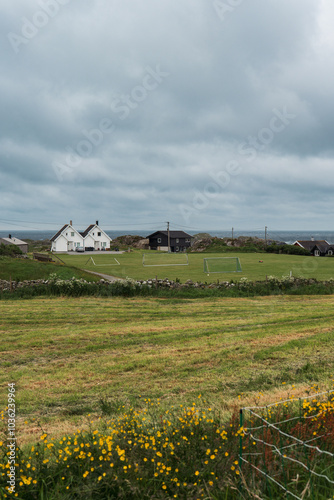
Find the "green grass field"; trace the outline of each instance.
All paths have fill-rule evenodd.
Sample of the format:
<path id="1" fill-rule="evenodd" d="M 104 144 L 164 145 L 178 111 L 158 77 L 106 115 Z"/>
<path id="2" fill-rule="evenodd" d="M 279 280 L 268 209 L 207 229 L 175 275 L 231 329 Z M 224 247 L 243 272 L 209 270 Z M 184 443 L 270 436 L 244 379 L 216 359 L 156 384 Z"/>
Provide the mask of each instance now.
<path id="1" fill-rule="evenodd" d="M 161 398 L 163 407 L 191 401 L 201 393 L 213 407 L 228 413 L 233 404 L 249 403 L 254 404 L 260 391 L 264 393 L 266 402 L 272 402 L 287 395 L 295 383 L 297 395 L 314 381 L 326 386 L 333 379 L 334 325 L 334 297 L 286 297 L 282 296 L 240 299 L 160 299 L 84 298 L 38 299 L 0 303 L 1 368 L 0 373 L 0 409 L 6 406 L 6 386 L 15 381 L 18 413 L 18 431 L 20 438 L 34 440 L 40 430 L 35 422 L 40 421 L 45 429 L 56 435 L 66 429 L 71 430 L 84 421 L 87 413 L 97 411 L 101 400 L 109 401 L 112 406 L 126 400 L 136 406 L 140 405 L 140 397 Z M 28 426 L 23 425 L 24 420 L 30 421 Z"/>
<path id="2" fill-rule="evenodd" d="M 188 254 L 189 265 L 175 265 L 186 263 L 185 255 L 180 254 L 176 256 L 150 251 L 135 251 L 117 255 L 113 254 L 93 255 L 95 266 L 89 255 L 61 255 L 61 259 L 67 264 L 71 266 L 124 278 L 129 277 L 136 279 L 151 279 L 157 277 L 161 279 L 168 278 L 174 280 L 178 278 L 182 283 L 187 280 L 212 282 L 218 280 L 238 280 L 243 277 L 252 280 L 265 280 L 267 276 L 273 275 L 278 277 L 287 276 L 291 271 L 294 276 L 324 280 L 334 277 L 334 259 L 328 257 L 320 258 L 278 254 L 258 253 L 229 253 L 227 257 L 239 257 L 241 264 L 242 272 L 215 273 L 208 276 L 203 269 L 203 261 L 205 257 L 209 258 L 226 256 L 226 254 L 216 253 L 192 253 Z M 152 263 L 152 267 L 143 267 L 143 253 L 145 253 L 145 264 Z M 116 258 L 120 265 L 115 265 Z"/>
<path id="3" fill-rule="evenodd" d="M 55 273 L 63 279 L 71 279 L 73 276 L 77 278 L 83 278 L 90 281 L 96 281 L 98 278 L 81 270 L 76 267 L 71 267 L 70 263 L 67 267 L 59 261 L 54 263 L 42 262 L 30 259 L 23 259 L 0 256 L 0 279 L 16 281 L 32 280 L 37 279 L 48 279 L 51 274 Z"/>
<path id="4" fill-rule="evenodd" d="M 238 410 L 242 406 L 260 406 L 333 388 L 334 374 L 334 296 L 272 296 L 248 298 L 167 299 L 159 298 L 45 298 L 0 302 L 0 496 L 4 498 L 5 473 L 8 462 L 6 415 L 5 408 L 10 396 L 8 384 L 15 384 L 15 435 L 19 446 L 16 490 L 20 499 L 49 498 L 55 500 L 110 498 L 132 499 L 195 498 L 238 499 L 239 473 L 244 481 L 243 498 L 287 498 L 283 490 L 271 484 L 271 490 L 243 464 L 239 472 Z M 331 486 L 315 477 L 312 492 L 303 465 L 308 463 L 304 453 L 300 453 L 301 467 L 289 470 L 289 491 L 307 491 L 307 498 L 327 499 Z M 307 429 L 304 439 L 312 441 L 318 432 L 316 444 L 322 449 L 332 450 L 333 419 L 329 413 L 327 420 L 301 422 L 299 435 Z M 331 457 L 322 456 L 320 461 L 315 459 L 309 467 L 334 481 Z M 285 474 L 278 457 L 270 455 L 267 463 L 273 476 L 284 484 Z M 262 457 L 261 448 L 246 438 L 243 449 Z"/>

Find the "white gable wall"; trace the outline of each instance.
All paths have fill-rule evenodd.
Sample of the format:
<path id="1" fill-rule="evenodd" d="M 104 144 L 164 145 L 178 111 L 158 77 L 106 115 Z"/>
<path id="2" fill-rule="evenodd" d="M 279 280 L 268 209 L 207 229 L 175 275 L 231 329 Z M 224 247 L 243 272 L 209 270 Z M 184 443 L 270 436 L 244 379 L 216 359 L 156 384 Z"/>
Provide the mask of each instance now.
<path id="1" fill-rule="evenodd" d="M 85 240 L 85 247 L 89 247 L 90 246 L 94 247 L 95 250 L 100 250 L 104 248 L 109 250 L 110 246 L 111 238 L 103 231 L 97 226 L 95 225 L 90 231 L 86 237 Z M 92 243 L 87 244 L 86 241 L 90 241 Z"/>
<path id="2" fill-rule="evenodd" d="M 52 242 L 52 245 L 51 250 L 57 252 L 66 252 L 67 250 L 67 239 L 62 235 L 60 235 L 57 239 L 57 240 Z"/>
<path id="3" fill-rule="evenodd" d="M 57 240 L 52 242 L 51 250 L 57 252 L 61 252 L 74 251 L 77 246 L 83 246 L 83 239 L 81 235 L 73 228 L 69 226 L 69 227 L 65 228 L 61 235 L 57 239 Z"/>
<path id="4" fill-rule="evenodd" d="M 87 235 L 84 239 L 84 246 L 85 248 L 90 247 L 94 247 L 94 242 L 95 244 L 93 237 L 92 237 L 89 235 Z"/>
<path id="5" fill-rule="evenodd" d="M 77 231 L 71 226 L 67 226 L 63 231 L 56 241 L 52 241 L 51 250 L 55 252 L 61 252 L 74 251 L 76 247 L 80 246 L 87 247 L 92 247 L 96 250 L 106 249 L 110 249 L 111 238 L 103 231 L 99 227 L 95 225 L 90 231 L 85 238 Z"/>

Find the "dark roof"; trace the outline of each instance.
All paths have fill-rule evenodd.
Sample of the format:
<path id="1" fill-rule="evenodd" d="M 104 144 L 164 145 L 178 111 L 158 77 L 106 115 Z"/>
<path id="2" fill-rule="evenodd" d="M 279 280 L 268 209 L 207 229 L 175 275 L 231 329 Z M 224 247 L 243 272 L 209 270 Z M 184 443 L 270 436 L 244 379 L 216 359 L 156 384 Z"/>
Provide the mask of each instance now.
<path id="1" fill-rule="evenodd" d="M 317 242 L 313 249 L 317 249 L 320 250 L 321 253 L 325 253 L 330 249 L 334 250 L 333 249 L 333 246 L 326 242 Z"/>
<path id="2" fill-rule="evenodd" d="M 63 231 L 63 230 L 69 226 L 69 224 L 65 224 L 50 240 L 51 241 L 55 241 L 60 235 Z"/>
<path id="3" fill-rule="evenodd" d="M 88 226 L 85 231 L 81 232 L 80 233 L 81 236 L 86 237 L 89 232 L 92 228 L 96 226 L 96 224 L 92 224 Z"/>
<path id="4" fill-rule="evenodd" d="M 192 236 L 187 233 L 186 233 L 183 231 L 169 231 L 171 239 L 172 238 L 182 238 L 186 237 L 187 238 L 191 238 Z M 167 230 L 165 231 L 156 231 L 156 232 L 149 235 L 146 238 L 154 237 L 155 235 L 162 234 L 166 236 L 168 236 L 168 232 Z"/>
<path id="5" fill-rule="evenodd" d="M 315 249 L 319 249 L 321 253 L 325 253 L 329 248 L 333 248 L 334 247 L 325 240 L 297 240 L 295 244 L 297 243 L 301 246 L 307 250 L 311 252 Z"/>

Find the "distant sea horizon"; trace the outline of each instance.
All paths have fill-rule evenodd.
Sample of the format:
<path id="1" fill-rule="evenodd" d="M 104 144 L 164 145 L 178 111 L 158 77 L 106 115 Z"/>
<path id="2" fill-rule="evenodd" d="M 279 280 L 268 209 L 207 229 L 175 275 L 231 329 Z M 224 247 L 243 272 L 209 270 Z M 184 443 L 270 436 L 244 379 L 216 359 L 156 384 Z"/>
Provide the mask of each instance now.
<path id="1" fill-rule="evenodd" d="M 330 243 L 334 243 L 334 231 L 307 230 L 295 231 L 278 230 L 268 231 L 267 234 L 267 239 L 283 242 L 290 244 L 294 243 L 297 240 L 325 240 Z M 42 230 L 31 230 L 10 229 L 6 230 L 0 230 L 0 237 L 6 237 L 10 234 L 14 237 L 21 239 L 42 240 L 49 239 L 58 231 Z M 113 239 L 119 236 L 128 235 L 138 235 L 144 237 L 155 231 L 135 230 L 107 230 L 106 233 Z M 233 236 L 231 230 L 204 230 L 200 231 L 185 231 L 192 235 L 200 233 L 207 233 L 214 237 L 218 237 L 220 238 Z M 264 239 L 265 235 L 263 230 L 261 231 L 235 230 L 233 234 L 235 238 L 242 236 L 258 237 Z"/>

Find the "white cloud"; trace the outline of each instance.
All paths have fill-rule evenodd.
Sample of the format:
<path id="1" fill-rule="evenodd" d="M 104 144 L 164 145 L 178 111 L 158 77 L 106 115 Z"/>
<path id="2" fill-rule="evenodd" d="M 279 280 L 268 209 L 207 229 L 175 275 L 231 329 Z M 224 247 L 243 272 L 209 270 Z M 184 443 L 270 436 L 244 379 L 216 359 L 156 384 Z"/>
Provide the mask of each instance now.
<path id="1" fill-rule="evenodd" d="M 321 219 L 331 203 L 328 193 L 333 183 L 331 168 L 333 157 L 332 127 L 334 74 L 332 63 L 334 44 L 332 25 L 334 7 L 331 1 L 299 0 L 257 0 L 242 3 L 222 21 L 216 13 L 212 3 L 205 0 L 172 3 L 168 0 L 148 0 L 144 5 L 127 0 L 122 2 L 93 0 L 80 2 L 52 0 L 60 6 L 57 13 L 14 51 L 7 36 L 1 46 L 2 73 L 0 79 L 0 144 L 1 206 L 3 218 L 13 219 L 18 208 L 10 200 L 19 193 L 27 222 L 42 214 L 44 221 L 69 219 L 69 212 L 79 220 L 87 220 L 97 211 L 112 223 L 136 224 L 165 219 L 200 228 L 242 224 L 254 227 L 254 219 L 288 229 L 292 224 L 289 210 L 294 212 L 293 227 L 307 227 L 308 201 L 315 192 L 311 220 Z M 22 23 L 36 23 L 40 2 L 27 3 L 19 0 L 0 7 L 0 23 L 3 34 L 27 32 Z M 285 109 L 296 117 L 267 143 L 261 143 L 253 161 L 240 153 L 240 145 L 267 135 L 274 109 Z M 212 197 L 207 191 L 208 204 L 192 211 L 186 222 L 179 204 L 194 208 L 213 176 L 225 171 L 232 159 L 240 165 L 241 173 L 230 177 L 229 183 Z M 142 90 L 148 68 L 167 74 L 150 90 Z M 54 162 L 65 164 L 69 150 L 78 155 L 60 181 L 52 166 Z M 112 123 L 110 131 L 92 139 L 105 119 Z M 115 100 L 128 110 L 122 113 L 111 109 Z"/>

